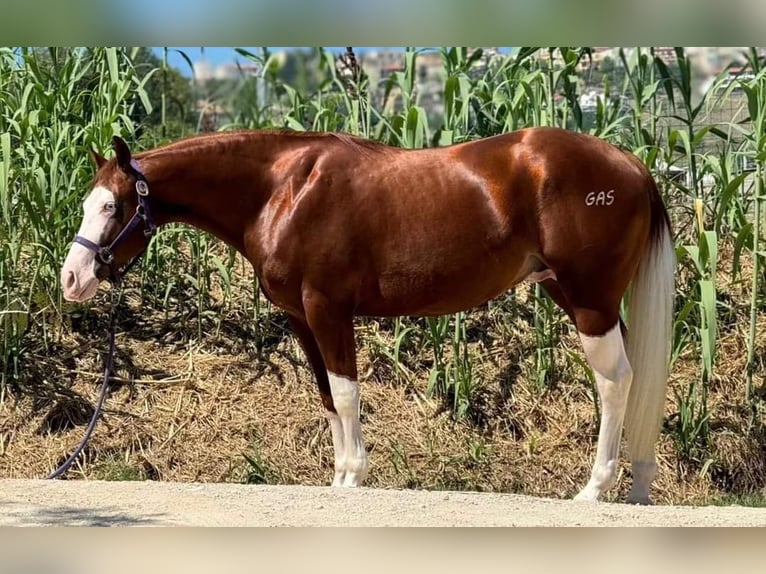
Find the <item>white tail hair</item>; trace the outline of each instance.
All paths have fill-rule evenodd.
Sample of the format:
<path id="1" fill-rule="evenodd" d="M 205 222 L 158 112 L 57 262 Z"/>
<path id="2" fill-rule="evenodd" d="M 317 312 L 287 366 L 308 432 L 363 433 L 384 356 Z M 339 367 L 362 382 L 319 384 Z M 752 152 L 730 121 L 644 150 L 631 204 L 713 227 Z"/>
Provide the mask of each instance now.
<path id="1" fill-rule="evenodd" d="M 665 403 L 672 332 L 673 304 L 675 290 L 674 281 L 676 259 L 673 241 L 662 204 L 653 211 L 652 231 L 648 246 L 633 280 L 629 309 L 629 325 L 626 350 L 633 372 L 633 380 L 629 393 L 625 423 L 628 445 L 635 473 L 636 466 L 641 465 L 654 476 L 655 468 L 655 447 L 661 428 Z"/>

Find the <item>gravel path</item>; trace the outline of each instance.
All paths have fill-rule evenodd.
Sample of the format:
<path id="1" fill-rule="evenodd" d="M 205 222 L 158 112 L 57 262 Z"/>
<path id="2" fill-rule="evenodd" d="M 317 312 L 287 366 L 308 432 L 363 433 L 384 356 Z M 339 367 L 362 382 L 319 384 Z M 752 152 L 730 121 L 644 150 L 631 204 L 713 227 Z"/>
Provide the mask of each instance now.
<path id="1" fill-rule="evenodd" d="M 766 526 L 766 508 L 726 507 L 641 507 L 604 503 L 596 505 L 505 494 L 411 491 L 291 486 L 261 486 L 226 484 L 188 484 L 153 482 L 54 481 L 33 480 L 0 480 L 0 526 L 78 525 L 85 526 L 173 525 L 206 526 Z"/>

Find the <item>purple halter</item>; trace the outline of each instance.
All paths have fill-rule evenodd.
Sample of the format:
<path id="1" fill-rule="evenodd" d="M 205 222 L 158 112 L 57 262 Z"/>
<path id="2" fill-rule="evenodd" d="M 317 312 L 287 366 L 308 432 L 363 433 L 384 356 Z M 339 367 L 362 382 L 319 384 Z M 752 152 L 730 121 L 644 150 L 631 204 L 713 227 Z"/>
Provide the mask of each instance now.
<path id="1" fill-rule="evenodd" d="M 136 161 L 132 159 L 130 165 L 136 178 L 135 189 L 138 196 L 138 204 L 135 213 L 122 230 L 108 246 L 99 245 L 82 236 L 76 235 L 73 241 L 95 252 L 97 261 L 109 267 L 110 273 L 110 281 L 119 282 L 124 274 L 137 262 L 143 251 L 119 268 L 114 268 L 114 253 L 117 248 L 134 229 L 143 223 L 144 228 L 143 232 L 146 239 L 146 247 L 156 232 L 157 226 L 152 217 L 148 201 L 149 189 L 147 180 L 140 170 Z"/>

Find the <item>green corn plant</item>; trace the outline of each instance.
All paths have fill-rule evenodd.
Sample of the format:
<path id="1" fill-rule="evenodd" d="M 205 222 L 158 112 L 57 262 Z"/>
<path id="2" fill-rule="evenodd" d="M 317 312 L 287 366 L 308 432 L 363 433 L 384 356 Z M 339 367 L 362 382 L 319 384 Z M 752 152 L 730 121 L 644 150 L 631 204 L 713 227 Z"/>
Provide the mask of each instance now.
<path id="1" fill-rule="evenodd" d="M 443 99 L 444 103 L 443 126 L 435 136 L 435 144 L 440 145 L 448 145 L 468 139 L 472 128 L 472 99 L 475 92 L 475 83 L 471 77 L 471 68 L 482 56 L 481 49 L 474 50 L 469 53 L 467 48 L 442 48 L 440 53 L 446 75 Z"/>
<path id="2" fill-rule="evenodd" d="M 405 363 L 404 355 L 411 346 L 418 327 L 413 324 L 407 325 L 407 319 L 402 317 L 395 317 L 394 322 L 393 341 L 391 345 L 382 334 L 384 325 L 379 323 L 379 329 L 375 329 L 371 341 L 373 354 L 378 356 L 390 365 L 393 376 L 396 382 L 409 382 L 412 377 L 412 373 Z"/>
<path id="3" fill-rule="evenodd" d="M 392 108 L 393 113 L 383 121 L 379 122 L 379 132 L 376 137 L 394 145 L 406 148 L 423 148 L 428 140 L 428 120 L 425 110 L 417 104 L 419 96 L 416 83 L 417 71 L 417 51 L 411 47 L 406 49 L 404 56 L 404 70 L 392 72 L 385 85 L 384 99 Z"/>
<path id="4" fill-rule="evenodd" d="M 468 345 L 466 326 L 467 313 L 458 313 L 451 316 L 430 317 L 426 319 L 425 343 L 430 347 L 433 353 L 433 364 L 429 374 L 426 396 L 438 396 L 452 401 L 451 408 L 455 418 L 461 418 L 469 414 L 476 385 L 474 374 L 474 360 Z M 451 342 L 451 358 L 447 358 L 444 351 Z M 450 330 L 452 335 L 450 342 Z"/>
<path id="5" fill-rule="evenodd" d="M 614 88 L 611 83 L 610 77 L 606 75 L 603 80 L 604 95 L 597 97 L 595 110 L 591 119 L 588 131 L 593 135 L 609 141 L 614 144 L 620 145 L 627 126 L 630 122 L 630 117 L 626 110 L 622 93 L 613 93 Z"/>
<path id="6" fill-rule="evenodd" d="M 745 134 L 744 147 L 744 154 L 756 165 L 753 202 L 753 214 L 750 243 L 753 260 L 749 324 L 747 343 L 748 351 L 746 373 L 746 393 L 752 416 L 755 416 L 755 399 L 753 387 L 757 313 L 759 305 L 759 279 L 764 253 L 761 248 L 762 236 L 762 202 L 764 198 L 764 180 L 763 163 L 766 159 L 766 69 L 755 48 L 751 48 L 748 54 L 749 65 L 754 78 L 739 82 L 746 96 L 751 128 L 750 132 Z"/>
<path id="7" fill-rule="evenodd" d="M 411 371 L 406 367 L 402 359 L 403 351 L 410 347 L 413 338 L 416 334 L 417 328 L 415 324 L 408 324 L 407 318 L 397 317 L 394 322 L 395 326 L 394 333 L 394 346 L 390 357 L 395 368 L 396 377 L 397 381 L 411 378 Z"/>
<path id="8" fill-rule="evenodd" d="M 661 78 L 660 82 L 667 97 L 668 104 L 673 113 L 672 118 L 681 123 L 682 127 L 678 130 L 668 124 L 668 144 L 671 149 L 679 151 L 689 174 L 687 181 L 688 186 L 677 186 L 692 198 L 702 198 L 709 204 L 708 191 L 704 184 L 704 172 L 700 172 L 699 150 L 704 148 L 706 140 L 710 134 L 725 138 L 726 136 L 714 125 L 700 122 L 704 112 L 708 110 L 708 95 L 716 92 L 716 86 L 728 79 L 728 71 L 722 71 L 713 83 L 713 87 L 701 93 L 695 87 L 692 80 L 692 65 L 683 48 L 675 48 L 677 72 L 671 71 L 660 58 L 655 58 L 655 67 Z"/>
<path id="9" fill-rule="evenodd" d="M 716 277 L 718 258 L 718 236 L 715 230 L 706 230 L 705 226 L 702 200 L 698 199 L 696 205 L 698 232 L 698 243 L 694 245 L 684 245 L 681 250 L 693 265 L 698 277 L 694 308 L 683 307 L 682 312 L 687 317 L 698 317 L 698 324 L 696 328 L 700 343 L 701 365 L 701 378 L 698 382 L 693 380 L 689 384 L 686 395 L 676 392 L 676 400 L 679 411 L 678 441 L 682 448 L 681 453 L 688 457 L 692 455 L 691 444 L 705 446 L 709 439 L 709 421 L 708 401 L 709 385 L 714 371 L 717 334 L 717 310 Z"/>
<path id="10" fill-rule="evenodd" d="M 547 295 L 540 285 L 535 284 L 534 327 L 536 344 L 535 357 L 536 361 L 535 386 L 538 394 L 542 394 L 547 390 L 552 389 L 557 380 L 556 351 L 560 342 L 560 326 L 559 319 L 560 315 L 553 300 Z"/>
<path id="11" fill-rule="evenodd" d="M 583 131 L 584 123 L 583 111 L 580 105 L 580 80 L 576 71 L 581 61 L 590 51 L 586 48 L 574 49 L 561 47 L 559 51 L 563 63 L 563 67 L 560 72 L 561 88 L 564 104 L 560 109 L 560 125 L 576 131 Z"/>
<path id="12" fill-rule="evenodd" d="M 345 111 L 342 131 L 368 138 L 372 135 L 371 127 L 372 123 L 373 105 L 371 98 L 371 88 L 368 76 L 364 71 L 354 53 L 353 65 L 348 59 L 349 54 L 347 52 L 344 68 L 344 75 L 340 78 L 337 73 L 336 61 L 331 51 L 320 48 L 319 53 L 320 59 L 334 87 L 342 97 L 343 107 Z"/>
<path id="13" fill-rule="evenodd" d="M 453 399 L 453 412 L 455 417 L 459 419 L 467 415 L 471 406 L 473 394 L 475 390 L 475 384 L 473 372 L 473 360 L 468 345 L 466 333 L 466 313 L 459 313 L 454 316 L 454 327 L 451 372 Z"/>
<path id="14" fill-rule="evenodd" d="M 701 157 L 701 174 L 709 174 L 714 182 L 712 187 L 718 191 L 710 195 L 710 210 L 714 217 L 714 230 L 720 235 L 724 232 L 730 231 L 736 233 L 747 222 L 736 193 L 741 190 L 748 176 L 747 172 L 741 171 L 735 175 L 737 168 L 737 156 L 729 150 L 728 145 L 721 155 L 707 154 Z"/>
<path id="15" fill-rule="evenodd" d="M 281 104 L 277 99 L 277 93 L 284 87 L 278 76 L 278 64 L 275 56 L 268 48 L 263 47 L 258 54 L 242 48 L 235 48 L 235 52 L 257 66 L 258 72 L 254 75 L 247 75 L 240 67 L 240 75 L 235 89 L 230 93 L 232 110 L 230 121 L 221 126 L 220 130 L 244 129 L 254 129 L 283 124 L 274 115 L 284 115 Z M 305 129 L 302 123 L 298 121 L 297 125 L 289 126 L 295 129 Z"/>
<path id="16" fill-rule="evenodd" d="M 471 80 L 465 72 L 447 77 L 444 90 L 444 126 L 439 135 L 438 145 L 449 145 L 462 140 L 470 131 L 470 100 L 472 92 Z"/>
<path id="17" fill-rule="evenodd" d="M 512 131 L 535 124 L 532 115 L 538 108 L 534 103 L 541 100 L 541 87 L 544 80 L 542 72 L 537 62 L 538 48 L 521 48 L 515 55 L 505 57 L 498 65 L 488 67 L 484 75 L 475 82 L 471 103 L 474 110 L 477 136 L 483 137 Z"/>
<path id="18" fill-rule="evenodd" d="M 51 322 L 57 324 L 63 305 L 58 283 L 59 269 L 80 216 L 80 206 L 92 172 L 87 147 L 103 149 L 114 133 L 129 134 L 136 128 L 130 116 L 139 107 L 150 108 L 145 89 L 147 77 L 137 75 L 132 65 L 137 50 L 110 48 L 78 49 L 61 48 L 0 50 L 0 185 L 1 235 L 4 264 L 0 267 L 0 283 L 3 302 L 2 388 L 18 376 L 28 333 L 35 328 L 41 335 L 40 343 L 46 348 L 51 338 L 59 337 L 58 328 L 48 328 Z"/>
<path id="19" fill-rule="evenodd" d="M 678 412 L 678 428 L 673 434 L 673 438 L 679 458 L 689 462 L 701 460 L 709 441 L 709 426 L 710 414 L 708 410 L 704 384 L 692 379 L 684 391 L 674 391 L 675 399 Z"/>
<path id="20" fill-rule="evenodd" d="M 630 113 L 632 121 L 631 129 L 623 133 L 623 143 L 633 150 L 646 162 L 646 149 L 656 145 L 658 132 L 658 116 L 657 93 L 662 81 L 656 78 L 656 68 L 664 66 L 664 62 L 659 58 L 652 59 L 652 54 L 640 48 L 634 48 L 630 50 L 620 49 L 618 55 L 625 71 L 625 81 L 624 92 L 630 104 Z M 648 107 L 650 113 L 646 113 Z"/>
<path id="21" fill-rule="evenodd" d="M 433 353 L 433 363 L 428 377 L 427 396 L 446 396 L 448 392 L 448 383 L 447 364 L 444 357 L 444 346 L 449 332 L 450 320 L 450 316 L 441 316 L 439 317 L 430 317 L 426 318 L 425 340 Z"/>

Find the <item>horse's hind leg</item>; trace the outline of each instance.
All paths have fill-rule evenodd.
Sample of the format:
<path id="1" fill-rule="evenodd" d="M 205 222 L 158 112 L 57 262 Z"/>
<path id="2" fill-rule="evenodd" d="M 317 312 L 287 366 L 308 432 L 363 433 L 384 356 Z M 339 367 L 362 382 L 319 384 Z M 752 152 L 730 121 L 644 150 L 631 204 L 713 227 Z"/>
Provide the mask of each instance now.
<path id="1" fill-rule="evenodd" d="M 577 327 L 587 360 L 594 372 L 602 407 L 602 412 L 596 457 L 589 482 L 576 497 L 577 500 L 595 501 L 615 483 L 622 429 L 632 377 L 632 372 L 624 346 L 623 325 L 616 309 L 610 312 L 596 311 L 590 300 L 588 307 L 575 305 L 583 300 L 579 290 L 571 290 L 571 297 L 558 281 L 547 279 L 540 283 L 554 301 L 568 314 Z"/>
<path id="2" fill-rule="evenodd" d="M 614 307 L 613 311 L 600 311 L 592 309 L 597 306 L 592 299 L 587 301 L 587 306 L 582 303 L 596 294 L 591 289 L 590 297 L 582 295 L 583 290 L 570 289 L 569 293 L 557 280 L 545 279 L 541 284 L 554 301 L 568 314 L 577 327 L 587 360 L 594 372 L 602 407 L 602 412 L 596 458 L 588 484 L 581 490 L 575 499 L 595 501 L 614 484 L 618 462 L 620 442 L 632 377 L 632 370 L 625 350 L 623 333 L 624 327 L 617 311 L 618 303 L 601 303 L 605 307 Z"/>
<path id="3" fill-rule="evenodd" d="M 330 302 L 320 293 L 313 291 L 304 293 L 304 308 L 308 324 L 315 338 L 325 364 L 333 403 L 342 427 L 344 476 L 342 486 L 352 487 L 361 484 L 368 472 L 368 460 L 362 434 L 359 414 L 360 396 L 356 364 L 355 345 L 352 314 L 344 312 Z"/>
<path id="4" fill-rule="evenodd" d="M 299 341 L 308 359 L 317 382 L 320 395 L 331 431 L 334 453 L 334 468 L 335 472 L 332 485 L 339 486 L 343 484 L 345 476 L 345 449 L 342 423 L 334 404 L 327 370 L 315 338 L 305 321 L 293 316 L 289 316 L 289 321 L 292 329 Z"/>
<path id="5" fill-rule="evenodd" d="M 622 332 L 617 311 L 609 313 L 600 313 L 591 309 L 579 309 L 575 307 L 574 312 L 583 348 L 587 359 L 594 372 L 602 407 L 601 418 L 596 456 L 589 481 L 576 497 L 577 500 L 595 501 L 614 484 L 616 477 L 623 422 L 633 373 L 626 354 Z M 587 325 L 587 334 L 583 331 L 583 325 Z"/>

